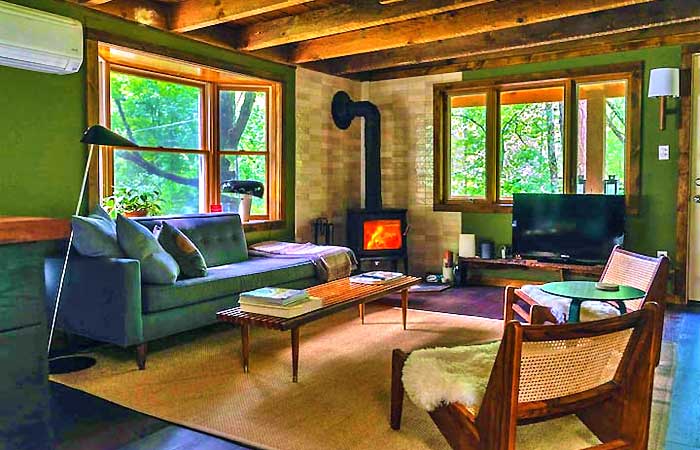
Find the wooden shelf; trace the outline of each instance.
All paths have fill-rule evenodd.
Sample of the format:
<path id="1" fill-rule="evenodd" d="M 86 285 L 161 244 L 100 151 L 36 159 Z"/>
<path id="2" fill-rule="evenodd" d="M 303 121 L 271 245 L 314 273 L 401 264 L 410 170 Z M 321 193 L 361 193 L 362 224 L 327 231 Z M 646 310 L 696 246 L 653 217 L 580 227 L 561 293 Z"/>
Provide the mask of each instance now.
<path id="1" fill-rule="evenodd" d="M 551 271 L 558 272 L 561 280 L 566 280 L 573 274 L 583 276 L 599 277 L 602 273 L 604 269 L 604 265 L 591 265 L 545 262 L 541 262 L 536 260 L 518 259 L 484 259 L 476 257 L 467 258 L 459 257 L 459 264 L 462 269 L 460 273 L 460 284 L 466 285 L 470 278 L 470 269 L 474 267 L 505 270 L 510 269 Z M 514 280 L 502 278 L 488 279 L 488 284 L 505 285 L 528 280 Z"/>
<path id="2" fill-rule="evenodd" d="M 39 217 L 0 216 L 0 245 L 52 240 L 67 239 L 70 233 L 70 221 L 66 219 Z"/>

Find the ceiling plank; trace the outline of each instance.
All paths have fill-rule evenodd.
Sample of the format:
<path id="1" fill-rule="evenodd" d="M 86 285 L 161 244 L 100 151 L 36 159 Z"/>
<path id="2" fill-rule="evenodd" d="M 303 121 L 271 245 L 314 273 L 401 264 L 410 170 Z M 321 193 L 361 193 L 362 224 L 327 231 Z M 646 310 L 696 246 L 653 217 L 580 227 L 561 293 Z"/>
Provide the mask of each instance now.
<path id="1" fill-rule="evenodd" d="M 113 0 L 79 0 L 79 3 L 83 5 L 91 6 L 104 4 L 109 2 Z"/>
<path id="2" fill-rule="evenodd" d="M 84 5 L 97 10 L 129 20 L 158 28 L 167 29 L 169 25 L 169 6 L 152 0 L 115 0 L 106 2 L 89 4 L 81 3 Z"/>
<path id="3" fill-rule="evenodd" d="M 526 64 L 561 60 L 562 59 L 614 53 L 647 48 L 655 48 L 672 45 L 681 45 L 700 41 L 700 21 L 684 23 L 627 32 L 622 34 L 589 38 L 564 42 L 534 49 L 524 48 L 503 52 L 498 52 L 447 60 L 443 64 L 427 63 L 410 66 L 377 70 L 349 75 L 349 78 L 365 81 L 374 81 L 487 69 Z"/>
<path id="4" fill-rule="evenodd" d="M 290 54 L 292 63 L 301 63 L 400 47 L 410 45 L 429 42 L 532 24 L 636 4 L 645 3 L 653 0 L 531 0 L 527 1 L 515 0 L 504 0 L 476 7 L 472 7 L 432 16 L 320 38 L 294 44 Z"/>
<path id="5" fill-rule="evenodd" d="M 252 24 L 239 31 L 239 39 L 236 46 L 242 50 L 252 51 L 342 33 L 424 17 L 490 2 L 495 0 L 408 0 L 400 4 L 384 6 L 375 0 L 357 0 L 351 3 L 343 3 L 293 16 Z"/>
<path id="6" fill-rule="evenodd" d="M 675 2 L 651 3 L 627 7 L 520 27 L 456 38 L 443 41 L 417 45 L 317 62 L 316 68 L 325 71 L 341 75 L 352 73 L 372 71 L 380 69 L 440 61 L 459 57 L 525 48 L 540 47 L 556 43 L 596 36 L 618 34 L 648 27 L 656 27 L 675 23 L 688 22 L 700 19 L 700 3 L 675 0 Z"/>
<path id="7" fill-rule="evenodd" d="M 174 4 L 171 19 L 171 30 L 178 32 L 186 32 L 214 25 L 237 20 L 312 2 L 315 0 L 185 0 L 179 3 Z"/>

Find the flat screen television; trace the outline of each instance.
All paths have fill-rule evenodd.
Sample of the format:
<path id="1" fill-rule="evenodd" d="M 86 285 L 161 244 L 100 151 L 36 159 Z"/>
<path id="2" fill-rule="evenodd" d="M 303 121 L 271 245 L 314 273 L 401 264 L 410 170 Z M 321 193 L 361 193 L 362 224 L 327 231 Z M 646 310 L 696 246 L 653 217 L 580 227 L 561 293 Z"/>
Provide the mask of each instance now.
<path id="1" fill-rule="evenodd" d="M 613 247 L 618 244 L 623 245 L 625 230 L 625 207 L 624 196 L 584 194 L 514 194 L 512 232 L 514 254 L 529 259 L 587 264 L 600 263 L 606 261 Z"/>

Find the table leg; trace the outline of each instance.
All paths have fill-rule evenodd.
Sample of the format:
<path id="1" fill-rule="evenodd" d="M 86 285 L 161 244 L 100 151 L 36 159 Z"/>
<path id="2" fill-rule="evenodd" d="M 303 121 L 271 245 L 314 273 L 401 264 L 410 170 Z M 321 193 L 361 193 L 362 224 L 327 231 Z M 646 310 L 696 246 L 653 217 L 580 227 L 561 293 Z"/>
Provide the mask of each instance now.
<path id="1" fill-rule="evenodd" d="M 408 289 L 405 289 L 401 291 L 401 299 L 402 319 L 403 329 L 406 330 L 407 326 L 406 324 L 407 320 L 408 294 Z"/>
<path id="2" fill-rule="evenodd" d="M 241 339 L 242 345 L 241 349 L 243 362 L 243 367 L 244 373 L 249 373 L 249 364 L 250 342 L 250 329 L 249 325 L 245 324 L 241 324 Z"/>
<path id="3" fill-rule="evenodd" d="M 293 371 L 292 381 L 296 383 L 298 380 L 298 370 L 299 348 L 299 328 L 292 328 L 291 331 L 292 356 L 292 373 Z"/>
<path id="4" fill-rule="evenodd" d="M 625 305 L 624 301 L 617 301 L 618 308 L 620 312 L 620 314 L 624 314 L 627 313 L 626 303 Z"/>
<path id="5" fill-rule="evenodd" d="M 574 298 L 571 302 L 569 309 L 569 313 L 567 323 L 578 323 L 580 320 L 580 309 L 582 301 L 583 300 Z"/>
<path id="6" fill-rule="evenodd" d="M 364 303 L 360 303 L 358 306 L 359 316 L 361 320 L 361 323 L 364 324 L 365 314 L 365 305 Z"/>

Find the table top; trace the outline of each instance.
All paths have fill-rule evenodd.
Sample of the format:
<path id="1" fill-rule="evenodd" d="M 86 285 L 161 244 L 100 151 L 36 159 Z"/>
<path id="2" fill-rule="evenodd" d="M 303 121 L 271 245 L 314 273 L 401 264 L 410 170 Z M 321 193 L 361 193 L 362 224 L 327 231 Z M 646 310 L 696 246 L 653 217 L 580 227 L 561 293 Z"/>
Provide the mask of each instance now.
<path id="1" fill-rule="evenodd" d="M 420 278 L 409 276 L 404 276 L 384 284 L 370 285 L 350 282 L 349 278 L 344 278 L 305 289 L 309 295 L 321 298 L 323 303 L 321 308 L 293 318 L 284 318 L 244 312 L 238 307 L 217 312 L 218 320 L 234 323 L 242 323 L 280 330 L 287 330 L 321 318 L 352 306 L 373 301 L 395 292 L 401 291 L 421 282 Z"/>
<path id="2" fill-rule="evenodd" d="M 540 289 L 550 294 L 566 297 L 586 300 L 601 301 L 621 301 L 638 299 L 644 297 L 645 293 L 644 291 L 630 286 L 620 285 L 618 291 L 606 291 L 595 288 L 596 282 L 590 281 L 564 281 L 560 282 L 551 282 L 540 286 Z"/>

